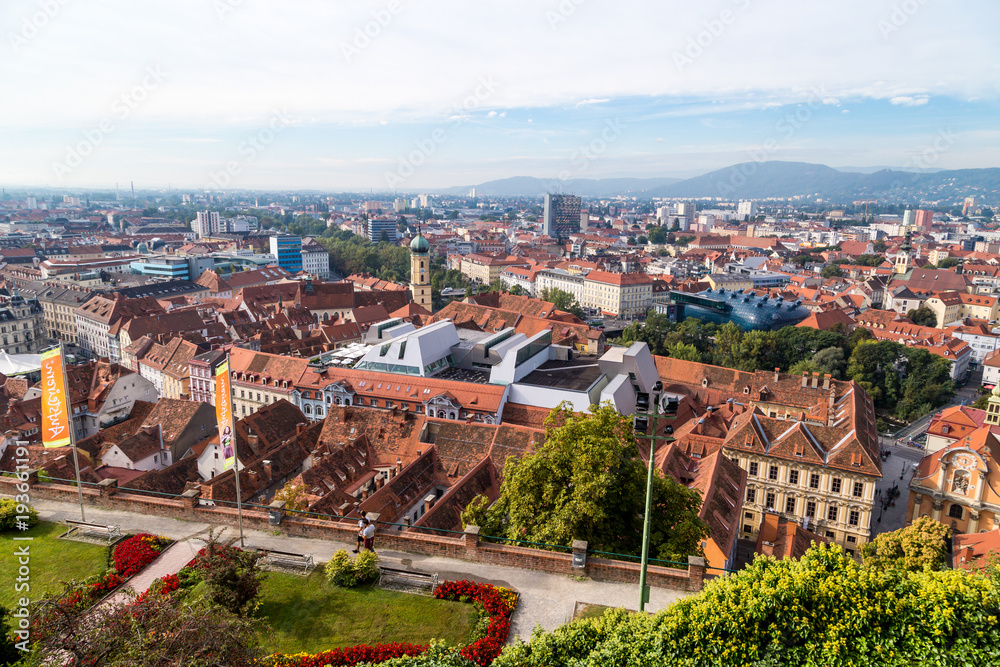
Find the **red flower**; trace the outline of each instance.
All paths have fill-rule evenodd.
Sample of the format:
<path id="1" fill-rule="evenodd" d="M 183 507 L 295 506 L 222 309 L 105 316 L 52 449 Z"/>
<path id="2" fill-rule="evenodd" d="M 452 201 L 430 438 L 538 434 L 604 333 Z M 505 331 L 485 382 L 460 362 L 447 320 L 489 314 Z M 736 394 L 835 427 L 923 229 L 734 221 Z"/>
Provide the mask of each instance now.
<path id="1" fill-rule="evenodd" d="M 158 538 L 148 534 L 139 534 L 126 539 L 115 547 L 113 554 L 113 558 L 116 571 L 123 577 L 127 578 L 138 572 L 158 557 L 162 547 Z"/>

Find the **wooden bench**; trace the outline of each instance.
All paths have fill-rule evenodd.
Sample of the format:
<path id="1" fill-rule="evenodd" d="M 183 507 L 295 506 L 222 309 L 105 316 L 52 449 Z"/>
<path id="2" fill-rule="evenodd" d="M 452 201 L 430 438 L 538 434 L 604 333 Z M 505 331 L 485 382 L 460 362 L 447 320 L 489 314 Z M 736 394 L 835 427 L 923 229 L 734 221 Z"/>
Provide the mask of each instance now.
<path id="1" fill-rule="evenodd" d="M 260 549 L 263 561 L 265 565 L 284 567 L 292 569 L 302 569 L 303 573 L 307 574 L 315 568 L 315 564 L 313 556 L 304 554 L 268 549 Z"/>
<path id="2" fill-rule="evenodd" d="M 107 538 L 109 544 L 122 537 L 119 525 L 101 524 L 71 520 L 67 520 L 66 523 L 70 527 L 70 531 L 66 534 L 75 530 L 85 534 L 98 535 Z"/>
<path id="3" fill-rule="evenodd" d="M 416 571 L 386 567 L 379 565 L 380 575 L 377 585 L 381 585 L 384 578 L 399 579 L 418 586 L 429 586 L 431 594 L 437 589 L 438 579 L 438 573 L 433 574 Z"/>

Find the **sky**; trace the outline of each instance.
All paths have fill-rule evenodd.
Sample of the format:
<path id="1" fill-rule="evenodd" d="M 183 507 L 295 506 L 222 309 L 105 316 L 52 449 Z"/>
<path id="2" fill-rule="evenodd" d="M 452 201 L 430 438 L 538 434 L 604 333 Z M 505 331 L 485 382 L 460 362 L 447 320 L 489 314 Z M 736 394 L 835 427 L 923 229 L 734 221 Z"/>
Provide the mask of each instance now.
<path id="1" fill-rule="evenodd" d="M 953 169 L 1000 166 L 1000 44 L 1000 5 L 994 0 L 841 0 L 821 3 L 798 0 L 709 0 L 705 2 L 610 0 L 144 0 L 6 0 L 0 4 L 0 79 L 5 93 L 0 108 L 0 186 L 109 187 L 134 181 L 137 188 L 421 191 L 515 176 L 547 178 L 688 177 L 740 162 L 774 160 L 816 162 L 832 166 Z"/>

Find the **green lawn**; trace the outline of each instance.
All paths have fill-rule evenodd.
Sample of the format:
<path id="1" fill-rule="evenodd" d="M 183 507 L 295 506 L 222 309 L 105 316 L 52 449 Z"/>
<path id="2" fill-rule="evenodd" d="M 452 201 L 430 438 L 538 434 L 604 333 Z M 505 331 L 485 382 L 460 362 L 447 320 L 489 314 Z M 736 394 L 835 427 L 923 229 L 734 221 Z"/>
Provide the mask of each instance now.
<path id="1" fill-rule="evenodd" d="M 271 572 L 263 585 L 262 600 L 258 615 L 266 619 L 274 632 L 264 638 L 264 645 L 270 651 L 283 653 L 316 652 L 364 643 L 370 644 L 392 642 L 426 643 L 432 639 L 443 639 L 452 644 L 466 644 L 477 616 L 473 604 L 438 600 L 430 597 L 386 591 L 366 586 L 354 588 L 339 588 L 327 583 L 321 570 L 317 569 L 307 577 Z"/>
<path id="2" fill-rule="evenodd" d="M 92 544 L 56 539 L 67 530 L 63 524 L 41 522 L 30 530 L 23 532 L 17 531 L 0 534 L 0 605 L 10 607 L 13 602 L 23 596 L 33 600 L 43 597 L 46 593 L 55 594 L 63 590 L 59 582 L 83 579 L 106 569 L 106 547 Z M 24 592 L 14 591 L 20 565 L 14 551 L 25 545 L 30 546 L 30 591 Z M 32 536 L 32 541 L 14 541 L 15 536 Z"/>

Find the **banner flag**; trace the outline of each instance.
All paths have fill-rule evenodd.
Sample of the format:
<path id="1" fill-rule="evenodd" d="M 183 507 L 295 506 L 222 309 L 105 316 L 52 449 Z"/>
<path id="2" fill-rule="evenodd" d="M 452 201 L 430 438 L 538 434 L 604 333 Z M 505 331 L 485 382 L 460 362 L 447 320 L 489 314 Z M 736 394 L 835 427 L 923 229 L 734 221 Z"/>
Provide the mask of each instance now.
<path id="1" fill-rule="evenodd" d="M 65 447 L 71 445 L 71 424 L 65 371 L 60 347 L 41 352 L 42 426 L 42 439 L 45 447 Z"/>
<path id="2" fill-rule="evenodd" d="M 220 439 L 220 444 L 223 451 L 223 471 L 234 467 L 236 463 L 235 441 L 233 429 L 231 387 L 229 371 L 229 361 L 228 357 L 217 367 L 215 376 L 217 425 Z"/>

